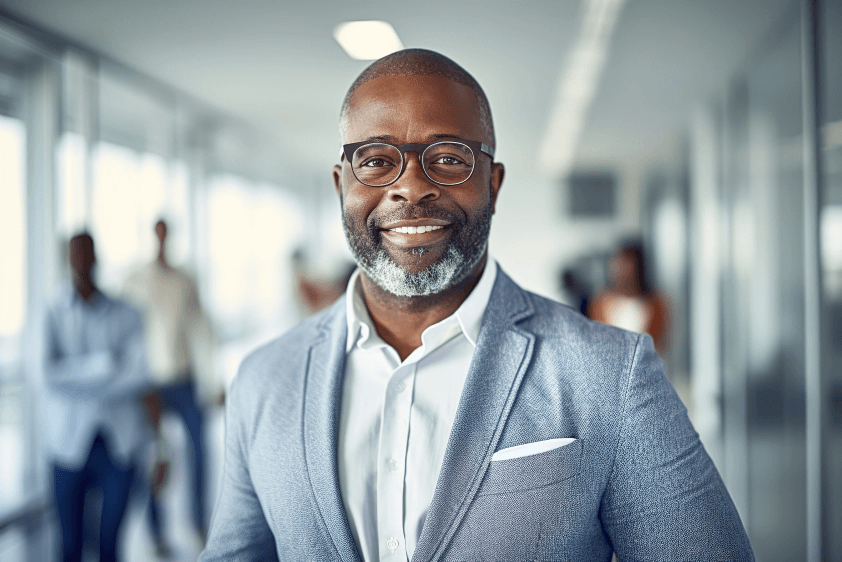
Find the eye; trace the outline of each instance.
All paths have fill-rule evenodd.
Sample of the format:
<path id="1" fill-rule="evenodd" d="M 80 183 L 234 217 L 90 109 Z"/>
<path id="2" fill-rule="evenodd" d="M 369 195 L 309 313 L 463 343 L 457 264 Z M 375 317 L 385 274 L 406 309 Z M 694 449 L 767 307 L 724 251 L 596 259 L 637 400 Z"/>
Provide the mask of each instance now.
<path id="1" fill-rule="evenodd" d="M 446 156 L 442 155 L 435 160 L 430 164 L 453 165 L 465 165 L 464 161 L 456 157 L 448 155 Z"/>
<path id="2" fill-rule="evenodd" d="M 361 164 L 361 167 L 382 167 L 393 166 L 392 163 L 382 158 L 371 158 Z"/>

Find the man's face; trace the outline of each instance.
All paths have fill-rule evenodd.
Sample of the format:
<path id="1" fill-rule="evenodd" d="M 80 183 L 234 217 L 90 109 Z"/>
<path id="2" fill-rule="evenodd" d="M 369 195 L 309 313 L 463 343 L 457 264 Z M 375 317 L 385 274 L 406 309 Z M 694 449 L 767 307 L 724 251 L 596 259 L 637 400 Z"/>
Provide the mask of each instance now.
<path id="1" fill-rule="evenodd" d="M 155 226 L 155 232 L 160 244 L 164 243 L 167 236 L 167 224 L 163 221 L 158 221 Z"/>
<path id="2" fill-rule="evenodd" d="M 71 273 L 76 281 L 91 279 L 91 272 L 95 262 L 95 258 L 93 246 L 89 239 L 78 237 L 71 240 L 68 247 L 68 256 Z"/>
<path id="3" fill-rule="evenodd" d="M 485 255 L 491 218 L 503 175 L 502 164 L 492 164 L 487 154 L 478 155 L 473 173 L 469 180 L 456 186 L 441 186 L 430 181 L 423 172 L 416 153 L 406 153 L 405 171 L 395 183 L 384 187 L 370 187 L 358 182 L 347 162 L 334 168 L 334 180 L 342 202 L 343 223 L 350 247 L 357 261 L 371 280 L 388 292 L 401 296 L 416 296 L 438 293 L 464 280 L 480 263 Z M 475 94 L 471 89 L 443 78 L 427 76 L 386 76 L 367 82 L 357 89 L 351 101 L 345 144 L 370 140 L 400 145 L 408 143 L 429 143 L 452 137 L 491 143 L 481 126 Z M 416 233 L 398 232 L 395 228 L 414 227 Z"/>

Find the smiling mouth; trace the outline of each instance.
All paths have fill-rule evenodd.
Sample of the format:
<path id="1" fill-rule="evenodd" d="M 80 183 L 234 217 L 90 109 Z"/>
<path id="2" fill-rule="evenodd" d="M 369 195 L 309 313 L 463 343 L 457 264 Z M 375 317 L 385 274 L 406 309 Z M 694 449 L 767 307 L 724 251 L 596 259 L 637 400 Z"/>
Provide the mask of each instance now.
<path id="1" fill-rule="evenodd" d="M 437 244 L 449 238 L 452 231 L 452 223 L 446 220 L 431 218 L 418 218 L 393 221 L 382 224 L 380 230 L 382 235 L 393 245 L 407 249 L 416 248 L 420 246 L 429 246 Z"/>
<path id="2" fill-rule="evenodd" d="M 436 230 L 444 228 L 443 226 L 435 226 L 430 225 L 426 226 L 407 226 L 392 228 L 383 230 L 404 234 L 422 234 Z"/>

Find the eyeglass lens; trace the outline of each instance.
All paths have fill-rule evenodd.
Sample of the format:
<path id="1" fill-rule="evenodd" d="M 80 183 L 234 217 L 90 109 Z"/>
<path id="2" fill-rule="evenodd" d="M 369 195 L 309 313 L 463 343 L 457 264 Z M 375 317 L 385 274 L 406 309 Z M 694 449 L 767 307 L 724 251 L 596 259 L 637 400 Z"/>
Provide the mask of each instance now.
<path id="1" fill-rule="evenodd" d="M 454 185 L 466 181 L 473 171 L 475 158 L 471 149 L 467 145 L 457 142 L 441 142 L 429 146 L 423 153 L 421 161 L 424 170 L 429 178 L 434 182 L 445 185 Z M 379 143 L 371 143 L 358 148 L 354 153 L 352 161 L 352 169 L 357 179 L 364 184 L 375 187 L 387 185 L 396 180 L 401 173 L 402 161 L 400 152 L 395 146 Z"/>

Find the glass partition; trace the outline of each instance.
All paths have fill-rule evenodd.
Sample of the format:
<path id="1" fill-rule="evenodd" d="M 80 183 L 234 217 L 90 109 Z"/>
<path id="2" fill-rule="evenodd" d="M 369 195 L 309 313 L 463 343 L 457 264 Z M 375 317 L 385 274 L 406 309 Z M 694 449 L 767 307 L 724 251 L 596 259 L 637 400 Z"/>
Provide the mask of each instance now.
<path id="1" fill-rule="evenodd" d="M 796 1 L 777 30 L 733 87 L 728 106 L 725 146 L 725 203 L 728 210 L 727 266 L 723 279 L 723 350 L 724 430 L 727 473 L 758 560 L 785 561 L 804 559 L 806 551 L 806 480 L 804 252 L 802 66 L 801 5 Z"/>
<path id="2" fill-rule="evenodd" d="M 823 494 L 825 498 L 824 521 L 824 554 L 826 560 L 842 560 L 842 0 L 825 0 L 820 4 L 819 20 L 820 131 L 820 161 L 822 166 L 819 177 L 821 210 L 819 230 L 822 268 L 823 302 L 822 373 L 824 392 L 825 425 L 824 440 Z"/>
<path id="3" fill-rule="evenodd" d="M 40 181 L 39 170 L 32 166 L 39 153 L 40 130 L 31 103 L 39 94 L 39 80 L 50 74 L 37 56 L 22 60 L 3 51 L 4 41 L 8 41 L 0 26 L 0 254 L 2 258 L 0 265 L 0 522 L 0 560 L 12 562 L 38 558 L 45 553 L 37 544 L 49 544 L 50 536 L 19 516 L 36 503 L 43 489 L 38 464 L 38 444 L 33 404 L 35 393 L 30 348 L 38 339 L 32 336 L 40 326 L 39 318 L 32 316 L 33 303 L 39 301 L 40 283 L 48 270 L 31 256 L 39 245 L 32 237 L 39 220 L 33 219 L 32 200 L 40 201 L 31 187 Z"/>
<path id="4" fill-rule="evenodd" d="M 0 246 L 2 250 L 2 266 L 0 270 L 0 452 L 0 513 L 21 504 L 26 496 L 24 473 L 26 453 L 26 418 L 21 408 L 26 390 L 23 378 L 23 355 L 21 351 L 24 334 L 27 297 L 27 261 L 25 189 L 26 134 L 24 122 L 19 119 L 0 115 L 0 224 Z"/>

